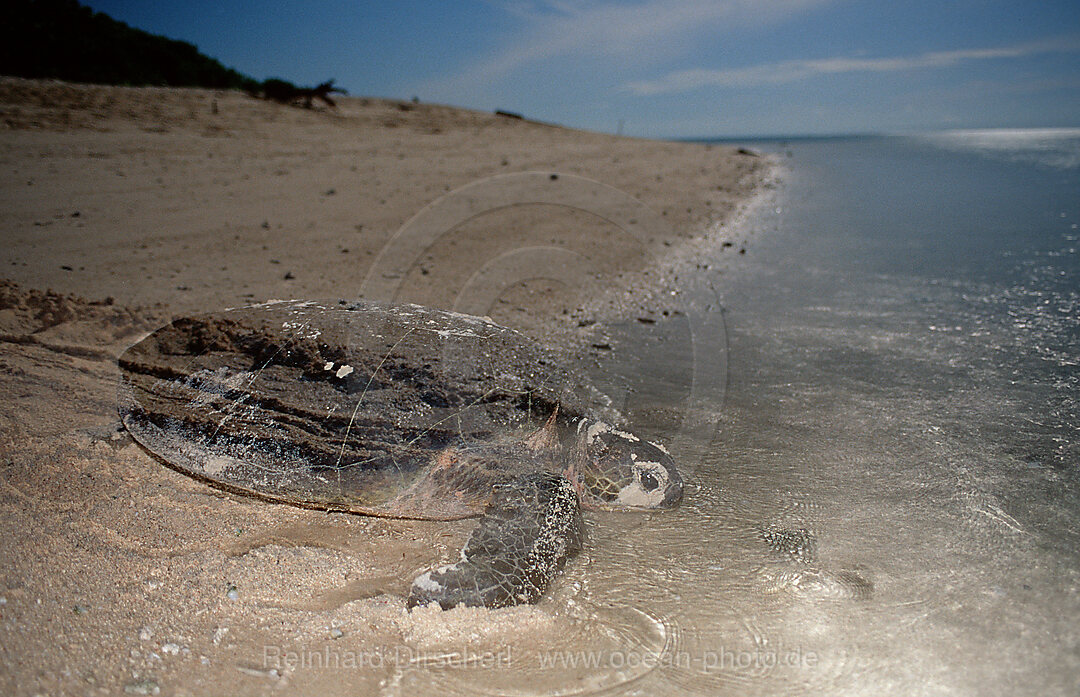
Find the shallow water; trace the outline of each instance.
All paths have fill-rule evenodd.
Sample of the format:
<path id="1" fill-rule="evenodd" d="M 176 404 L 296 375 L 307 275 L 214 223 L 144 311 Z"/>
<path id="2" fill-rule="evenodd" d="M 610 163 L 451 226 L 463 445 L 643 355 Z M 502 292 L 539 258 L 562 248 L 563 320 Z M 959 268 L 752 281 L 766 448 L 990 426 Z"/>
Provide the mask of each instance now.
<path id="1" fill-rule="evenodd" d="M 507 664 L 454 671 L 417 665 L 398 676 L 407 690 L 438 685 L 444 693 L 569 694 L 1071 694 L 1080 680 L 1080 318 L 1080 133 L 992 134 L 967 133 L 922 137 L 841 139 L 758 144 L 785 156 L 791 170 L 773 205 L 751 222 L 763 231 L 737 270 L 717 278 L 704 271 L 686 282 L 694 311 L 665 323 L 616 327 L 616 350 L 635 389 L 626 403 L 637 428 L 666 436 L 689 481 L 684 502 L 673 512 L 589 515 L 590 543 L 537 610 L 557 618 L 559 637 L 542 645 L 524 636 Z"/>

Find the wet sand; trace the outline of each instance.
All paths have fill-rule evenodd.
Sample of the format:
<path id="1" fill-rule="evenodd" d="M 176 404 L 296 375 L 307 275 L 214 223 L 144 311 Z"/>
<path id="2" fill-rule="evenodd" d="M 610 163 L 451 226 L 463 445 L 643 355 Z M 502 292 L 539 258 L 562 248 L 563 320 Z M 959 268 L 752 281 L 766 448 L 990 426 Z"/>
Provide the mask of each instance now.
<path id="1" fill-rule="evenodd" d="M 354 298 L 364 293 L 448 308 L 479 310 L 573 356 L 604 359 L 604 325 L 616 320 L 664 321 L 681 270 L 706 246 L 734 265 L 750 241 L 736 222 L 773 176 L 769 160 L 726 148 L 612 137 L 492 114 L 381 99 L 342 98 L 337 109 L 306 110 L 268 103 L 230 92 L 80 86 L 0 78 L 2 235 L 0 283 L 0 515 L 6 540 L 0 547 L 0 686 L 6 694 L 323 694 L 410 693 L 399 664 L 456 655 L 479 661 L 500 645 L 535 649 L 566 632 L 565 602 L 504 610 L 405 611 L 403 597 L 416 573 L 455 557 L 471 524 L 394 521 L 297 509 L 220 492 L 163 466 L 118 430 L 115 411 L 116 357 L 128 346 L 174 316 L 278 298 Z M 390 263 L 425 209 L 446 223 L 404 269 Z M 320 670 L 286 658 L 291 650 L 336 657 L 352 670 Z M 560 184 L 554 198 L 533 197 L 525 171 Z M 455 219 L 451 203 L 481 206 Z M 569 206 L 583 190 L 600 197 Z"/>

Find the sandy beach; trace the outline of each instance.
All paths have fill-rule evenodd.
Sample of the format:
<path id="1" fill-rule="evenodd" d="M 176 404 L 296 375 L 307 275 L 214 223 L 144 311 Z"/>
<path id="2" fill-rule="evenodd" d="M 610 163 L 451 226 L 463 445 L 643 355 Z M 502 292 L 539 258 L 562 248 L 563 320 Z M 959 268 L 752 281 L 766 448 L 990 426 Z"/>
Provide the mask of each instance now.
<path id="1" fill-rule="evenodd" d="M 280 298 L 356 298 L 366 291 L 447 309 L 478 311 L 571 354 L 595 353 L 607 321 L 637 317 L 662 323 L 680 271 L 704 245 L 733 265 L 753 243 L 736 221 L 773 177 L 770 160 L 732 148 L 623 138 L 444 106 L 356 97 L 340 98 L 337 109 L 301 109 L 211 90 L 101 87 L 3 78 L 0 82 L 0 205 L 3 209 L 0 284 L 0 514 L 5 541 L 0 546 L 0 689 L 6 694 L 340 694 L 411 693 L 390 656 L 447 656 L 449 651 L 488 651 L 524 634 L 538 647 L 572 620 L 546 604 L 502 610 L 406 611 L 403 597 L 416 573 L 455 557 L 471 524 L 387 520 L 299 509 L 220 492 L 163 466 L 119 430 L 115 407 L 118 354 L 175 316 Z M 277 659 L 296 647 L 317 653 L 329 648 L 360 663 L 343 685 L 340 675 Z M 401 254 L 402 241 L 445 214 L 429 245 Z M 564 274 L 522 271 L 538 258 Z M 533 196 L 536 181 L 561 187 L 546 198 Z M 584 190 L 597 194 L 593 203 L 564 204 Z"/>

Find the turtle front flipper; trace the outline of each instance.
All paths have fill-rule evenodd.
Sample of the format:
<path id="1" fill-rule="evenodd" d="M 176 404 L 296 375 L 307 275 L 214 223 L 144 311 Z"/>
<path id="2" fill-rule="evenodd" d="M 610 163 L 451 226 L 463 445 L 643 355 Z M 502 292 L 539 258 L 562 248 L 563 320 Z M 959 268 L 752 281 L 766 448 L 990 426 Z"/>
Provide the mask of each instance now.
<path id="1" fill-rule="evenodd" d="M 495 608 L 537 601 L 570 554 L 581 548 L 582 524 L 578 498 L 571 483 L 562 475 L 549 472 L 538 472 L 523 476 L 508 484 L 496 487 L 493 497 L 484 514 L 463 548 L 459 562 L 426 572 L 414 580 L 407 603 L 408 608 L 436 602 L 445 610 L 461 604 Z"/>

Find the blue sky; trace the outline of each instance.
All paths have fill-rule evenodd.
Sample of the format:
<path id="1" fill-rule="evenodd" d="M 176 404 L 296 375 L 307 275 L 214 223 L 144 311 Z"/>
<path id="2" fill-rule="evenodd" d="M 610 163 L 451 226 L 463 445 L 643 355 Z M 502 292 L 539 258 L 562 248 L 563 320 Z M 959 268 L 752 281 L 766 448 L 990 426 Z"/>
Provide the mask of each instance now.
<path id="1" fill-rule="evenodd" d="M 485 110 L 504 109 L 574 127 L 635 135 L 661 137 L 782 135 L 980 128 L 1080 127 L 1080 2 L 1074 0 L 643 0 L 632 2 L 589 0 L 457 0 L 452 2 L 245 0 L 83 0 L 85 4 L 141 29 L 192 42 L 224 64 L 260 79 L 275 76 L 310 85 L 332 77 L 352 94 L 412 98 Z"/>

